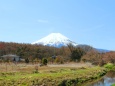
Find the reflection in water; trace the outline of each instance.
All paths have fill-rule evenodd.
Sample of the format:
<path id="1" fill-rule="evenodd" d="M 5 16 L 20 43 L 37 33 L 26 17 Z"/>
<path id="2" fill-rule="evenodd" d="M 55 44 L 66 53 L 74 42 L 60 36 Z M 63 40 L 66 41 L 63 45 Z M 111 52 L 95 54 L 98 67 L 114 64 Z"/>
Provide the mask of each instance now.
<path id="1" fill-rule="evenodd" d="M 86 86 L 111 86 L 114 82 L 115 84 L 115 70 L 114 72 L 112 71 L 110 72 L 109 72 L 100 80 L 94 83 L 91 83 Z"/>

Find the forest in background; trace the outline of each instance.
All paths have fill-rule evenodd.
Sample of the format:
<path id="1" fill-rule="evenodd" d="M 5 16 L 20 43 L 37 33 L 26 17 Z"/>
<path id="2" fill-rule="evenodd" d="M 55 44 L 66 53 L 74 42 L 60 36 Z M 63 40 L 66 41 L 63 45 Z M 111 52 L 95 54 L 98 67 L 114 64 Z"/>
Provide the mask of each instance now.
<path id="1" fill-rule="evenodd" d="M 45 58 L 49 61 L 47 62 L 58 63 L 72 62 L 91 62 L 92 64 L 99 65 L 103 65 L 107 63 L 114 63 L 115 65 L 115 51 L 105 52 L 107 53 L 101 53 L 97 51 L 92 47 L 87 45 L 80 45 L 76 47 L 75 47 L 70 44 L 69 43 L 67 47 L 63 47 L 59 48 L 47 46 L 39 45 L 34 45 L 21 43 L 5 42 L 0 42 L 0 57 L 4 55 L 13 54 L 11 55 L 16 55 L 20 56 L 21 59 L 27 59 L 31 62 L 38 61 L 36 62 L 41 62 L 42 59 Z"/>

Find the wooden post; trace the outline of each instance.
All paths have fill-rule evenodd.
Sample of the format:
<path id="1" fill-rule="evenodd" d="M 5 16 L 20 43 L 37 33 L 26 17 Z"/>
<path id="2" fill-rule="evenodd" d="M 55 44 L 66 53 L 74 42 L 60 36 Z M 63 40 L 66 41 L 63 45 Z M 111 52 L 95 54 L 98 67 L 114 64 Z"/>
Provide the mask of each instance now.
<path id="1" fill-rule="evenodd" d="M 7 71 L 7 62 L 6 64 L 6 73 Z"/>
<path id="2" fill-rule="evenodd" d="M 35 65 L 35 73 L 38 73 L 38 65 Z"/>

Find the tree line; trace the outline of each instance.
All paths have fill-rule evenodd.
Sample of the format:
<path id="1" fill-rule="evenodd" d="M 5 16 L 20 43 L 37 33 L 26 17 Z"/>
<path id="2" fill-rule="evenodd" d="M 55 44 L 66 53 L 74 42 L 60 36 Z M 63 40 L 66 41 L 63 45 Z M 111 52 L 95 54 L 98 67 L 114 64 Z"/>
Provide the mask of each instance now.
<path id="1" fill-rule="evenodd" d="M 115 63 L 115 52 L 113 51 L 105 53 L 101 53 L 97 51 L 92 47 L 88 45 L 79 45 L 76 47 L 72 46 L 74 45 L 69 44 L 65 47 L 58 48 L 49 46 L 38 45 L 34 45 L 22 43 L 4 42 L 0 42 L 0 56 L 6 55 L 9 54 L 14 54 L 20 56 L 20 58 L 24 59 L 28 62 L 33 61 L 42 61 L 42 59 L 46 58 L 48 62 L 53 63 L 53 62 L 58 63 L 70 62 L 71 61 L 78 62 L 82 61 L 83 62 L 91 62 L 93 64 L 99 65 L 103 65 L 109 62 L 111 63 Z"/>

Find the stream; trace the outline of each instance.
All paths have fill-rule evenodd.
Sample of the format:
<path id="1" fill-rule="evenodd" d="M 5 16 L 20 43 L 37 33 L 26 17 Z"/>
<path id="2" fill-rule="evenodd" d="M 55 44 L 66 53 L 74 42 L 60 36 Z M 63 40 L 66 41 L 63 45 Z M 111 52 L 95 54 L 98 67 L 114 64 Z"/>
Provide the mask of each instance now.
<path id="1" fill-rule="evenodd" d="M 115 84 L 115 71 L 111 71 L 109 72 L 103 77 L 99 80 L 93 82 L 89 82 L 84 86 L 111 86 L 114 82 Z"/>

